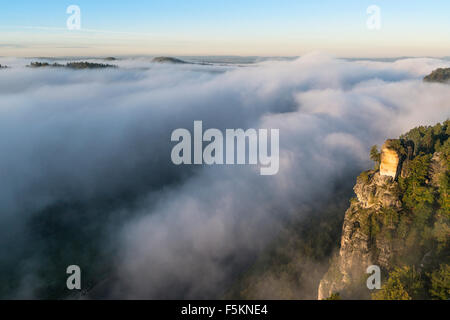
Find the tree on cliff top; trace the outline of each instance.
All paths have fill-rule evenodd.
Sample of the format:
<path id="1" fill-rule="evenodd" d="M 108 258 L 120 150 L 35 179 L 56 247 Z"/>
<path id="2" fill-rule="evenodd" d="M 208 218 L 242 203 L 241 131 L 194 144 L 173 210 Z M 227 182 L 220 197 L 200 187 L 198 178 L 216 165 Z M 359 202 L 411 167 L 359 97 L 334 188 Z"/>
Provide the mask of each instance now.
<path id="1" fill-rule="evenodd" d="M 378 149 L 378 147 L 377 145 L 373 145 L 370 151 L 370 159 L 375 162 L 375 170 L 378 170 L 380 166 L 381 160 L 381 154 Z"/>

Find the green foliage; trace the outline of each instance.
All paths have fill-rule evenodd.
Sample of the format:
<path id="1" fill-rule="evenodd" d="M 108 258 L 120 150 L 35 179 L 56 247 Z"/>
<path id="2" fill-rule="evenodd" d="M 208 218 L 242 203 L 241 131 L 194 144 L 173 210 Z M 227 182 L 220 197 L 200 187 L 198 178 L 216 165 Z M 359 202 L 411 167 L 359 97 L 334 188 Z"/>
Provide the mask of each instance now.
<path id="1" fill-rule="evenodd" d="M 372 211 L 367 209 L 360 209 L 360 215 L 359 220 L 361 231 L 364 234 L 368 236 L 370 236 L 371 232 L 371 223 Z"/>
<path id="2" fill-rule="evenodd" d="M 399 238 L 402 239 L 406 239 L 407 236 L 409 232 L 412 221 L 412 219 L 411 215 L 404 213 L 405 214 L 400 215 L 400 220 L 397 229 L 397 233 Z"/>
<path id="3" fill-rule="evenodd" d="M 370 151 L 370 159 L 375 162 L 375 168 L 373 169 L 377 170 L 379 169 L 381 161 L 381 154 L 378 149 L 378 147 L 377 145 L 373 145 Z"/>
<path id="4" fill-rule="evenodd" d="M 373 294 L 372 297 L 375 300 L 405 300 L 420 299 L 424 297 L 425 287 L 422 279 L 420 273 L 417 272 L 413 266 L 396 267 L 389 275 L 387 282 L 383 285 L 381 290 Z"/>
<path id="5" fill-rule="evenodd" d="M 430 276 L 431 280 L 431 287 L 430 292 L 431 296 L 435 299 L 446 300 L 450 299 L 450 264 L 441 264 L 439 269 L 432 272 Z"/>
<path id="6" fill-rule="evenodd" d="M 414 154 L 418 155 L 421 153 L 434 153 L 435 151 L 439 151 L 440 146 L 444 144 L 448 139 L 450 135 L 450 121 L 446 120 L 443 124 L 438 123 L 437 125 L 433 126 L 421 126 L 414 128 L 407 133 L 399 137 L 404 141 L 412 141 L 414 144 Z"/>
<path id="7" fill-rule="evenodd" d="M 439 145 L 437 150 L 435 151 L 441 152 L 443 153 L 443 157 L 448 161 L 450 157 L 450 138 L 443 142 L 443 143 Z"/>
<path id="8" fill-rule="evenodd" d="M 106 64 L 97 63 L 81 62 L 72 62 L 66 64 L 66 67 L 72 69 L 95 69 L 112 68 L 116 68 L 117 66 Z"/>
<path id="9" fill-rule="evenodd" d="M 438 202 L 441 208 L 441 210 L 444 214 L 449 215 L 450 215 L 450 199 L 449 195 L 450 187 L 450 171 L 448 170 L 442 174 L 439 181 L 439 197 Z"/>
<path id="10" fill-rule="evenodd" d="M 404 140 L 400 139 L 390 139 L 386 141 L 386 146 L 389 148 L 394 150 L 399 154 L 401 158 L 405 157 L 407 155 L 407 151 L 404 145 Z"/>
<path id="11" fill-rule="evenodd" d="M 396 228 L 400 220 L 400 214 L 398 211 L 391 208 L 386 208 L 388 209 L 383 209 L 382 213 L 383 219 L 383 225 L 389 228 Z"/>
<path id="12" fill-rule="evenodd" d="M 437 215 L 432 231 L 432 235 L 433 239 L 437 242 L 437 250 L 440 251 L 445 248 L 449 247 L 450 237 L 450 215 L 446 213 L 441 213 Z"/>
<path id="13" fill-rule="evenodd" d="M 449 120 L 431 127 L 418 127 L 403 135 L 400 140 L 388 140 L 388 147 L 401 150 L 400 144 L 404 147 L 409 148 L 403 164 L 403 174 L 398 180 L 398 189 L 392 190 L 393 194 L 398 195 L 402 202 L 402 209 L 390 208 L 382 208 L 376 211 L 372 210 L 361 218 L 361 230 L 369 236 L 386 242 L 393 248 L 397 248 L 390 264 L 394 268 L 382 290 L 373 295 L 373 299 L 420 299 L 425 298 L 448 299 L 449 277 L 448 264 L 438 265 L 449 256 L 450 230 L 450 201 L 449 197 L 450 181 L 450 155 Z M 413 267 L 425 263 L 426 271 L 420 273 Z M 438 161 L 431 166 L 434 153 L 439 152 Z M 444 171 L 436 171 L 436 168 L 441 168 L 443 160 L 444 164 Z M 411 148 L 413 144 L 417 147 L 413 154 Z M 406 264 L 409 267 L 398 267 Z"/>
<path id="14" fill-rule="evenodd" d="M 449 162 L 450 158 L 449 121 L 434 126 L 414 128 L 398 140 L 389 140 L 389 147 L 397 150 L 401 150 L 400 144 L 409 145 L 403 141 L 412 141 L 415 146 L 415 155 L 403 163 L 405 175 L 399 177 L 398 184 L 399 189 L 395 193 L 399 195 L 403 206 L 402 210 L 390 208 L 381 208 L 379 215 L 373 213 L 366 217 L 367 226 L 365 228 L 373 236 L 378 229 L 381 238 L 404 243 L 403 251 L 395 257 L 392 263 L 398 266 L 400 262 L 407 263 L 407 267 L 397 267 L 390 273 L 387 281 L 381 290 L 373 295 L 373 299 L 404 300 L 425 298 L 448 299 L 450 273 L 448 264 L 440 265 L 435 263 L 441 261 L 443 257 L 448 256 L 448 251 L 450 236 L 450 206 L 449 193 L 450 183 Z M 440 175 L 438 187 L 430 183 L 430 177 L 432 157 L 435 152 L 440 152 L 439 158 L 447 163 L 447 169 Z M 424 258 L 425 253 L 433 254 L 435 260 L 427 264 L 428 276 L 421 274 L 415 270 L 414 265 L 418 265 Z"/>
<path id="15" fill-rule="evenodd" d="M 402 201 L 406 208 L 411 209 L 428 205 L 432 205 L 434 202 L 434 197 L 433 192 L 426 184 L 428 177 L 429 168 L 432 156 L 428 154 L 428 155 L 419 156 L 408 162 L 408 176 L 405 178 L 399 178 L 399 184 L 402 191 L 403 192 Z"/>
<path id="16" fill-rule="evenodd" d="M 64 65 L 56 63 L 50 64 L 46 62 L 40 63 L 42 62 L 31 62 L 29 66 L 30 67 L 34 68 L 51 67 L 64 67 Z"/>

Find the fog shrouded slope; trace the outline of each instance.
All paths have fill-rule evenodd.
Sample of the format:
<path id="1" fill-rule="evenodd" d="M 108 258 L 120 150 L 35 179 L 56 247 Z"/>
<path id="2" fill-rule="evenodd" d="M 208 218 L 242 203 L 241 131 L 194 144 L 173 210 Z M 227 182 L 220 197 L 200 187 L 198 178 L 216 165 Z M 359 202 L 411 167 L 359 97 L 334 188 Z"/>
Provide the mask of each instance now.
<path id="1" fill-rule="evenodd" d="M 0 63 L 12 67 L 0 71 L 0 246 L 7 249 L 0 252 L 0 293 L 2 297 L 39 298 L 65 295 L 65 266 L 78 264 L 94 284 L 105 278 L 94 297 L 145 298 L 216 298 L 223 293 L 232 276 L 248 264 L 270 242 L 286 219 L 296 215 L 313 214 L 321 202 L 331 197 L 335 187 L 351 179 L 369 163 L 367 156 L 369 147 L 418 125 L 434 124 L 450 116 L 450 88 L 442 84 L 422 83 L 422 77 L 438 67 L 449 67 L 449 62 L 433 59 L 409 59 L 392 62 L 344 61 L 320 54 L 311 54 L 292 61 L 268 61 L 246 67 L 154 64 L 149 66 L 141 61 L 114 61 L 120 68 L 112 70 L 31 70 L 24 67 L 29 61 L 0 58 Z M 202 120 L 204 128 L 276 128 L 280 130 L 280 171 L 276 176 L 263 177 L 256 166 L 176 167 L 170 162 L 171 132 L 178 128 L 192 129 L 194 120 Z"/>

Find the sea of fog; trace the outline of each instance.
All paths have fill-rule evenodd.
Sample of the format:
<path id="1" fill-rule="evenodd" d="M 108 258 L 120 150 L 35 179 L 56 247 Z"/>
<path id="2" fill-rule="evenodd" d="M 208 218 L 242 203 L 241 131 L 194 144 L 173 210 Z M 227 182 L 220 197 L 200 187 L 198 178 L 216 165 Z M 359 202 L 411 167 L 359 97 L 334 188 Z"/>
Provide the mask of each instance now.
<path id="1" fill-rule="evenodd" d="M 152 64 L 152 57 L 119 57 L 115 60 L 59 58 L 60 63 L 77 60 L 115 64 L 117 69 L 73 70 L 61 68 L 26 68 L 31 61 L 56 61 L 49 58 L 0 58 L 0 64 L 10 68 L 0 70 L 0 249 L 0 298 L 67 298 L 65 267 L 79 264 L 92 298 L 219 298 L 236 274 L 244 270 L 271 242 L 289 217 L 315 214 L 326 199 L 332 199 L 334 190 L 355 180 L 357 173 L 371 166 L 368 156 L 370 147 L 397 136 L 418 125 L 429 125 L 446 120 L 450 115 L 450 89 L 447 85 L 424 83 L 421 79 L 437 67 L 450 67 L 450 60 L 429 58 L 409 58 L 389 60 L 339 59 L 318 52 L 297 58 L 219 57 L 182 57 L 188 64 Z M 194 120 L 202 120 L 204 128 L 249 128 L 280 129 L 280 167 L 277 176 L 261 176 L 256 166 L 174 166 L 170 159 L 172 131 L 178 128 L 192 129 Z"/>

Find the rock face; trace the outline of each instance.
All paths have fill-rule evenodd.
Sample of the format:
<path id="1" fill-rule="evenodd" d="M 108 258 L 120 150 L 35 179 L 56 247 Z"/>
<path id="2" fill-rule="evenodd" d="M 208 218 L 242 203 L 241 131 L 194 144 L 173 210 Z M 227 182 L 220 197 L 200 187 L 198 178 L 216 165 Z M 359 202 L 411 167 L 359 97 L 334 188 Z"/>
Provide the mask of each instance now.
<path id="1" fill-rule="evenodd" d="M 440 152 L 436 152 L 433 156 L 431 160 L 430 169 L 430 184 L 436 187 L 440 187 L 441 183 L 440 178 L 441 173 L 446 170 L 446 163 L 444 155 Z"/>
<path id="2" fill-rule="evenodd" d="M 400 157 L 397 151 L 389 146 L 392 140 L 388 140 L 383 146 L 381 150 L 380 175 L 385 176 L 390 176 L 395 180 L 398 176 L 400 161 Z"/>
<path id="3" fill-rule="evenodd" d="M 397 208 L 401 206 L 397 195 L 398 189 L 398 184 L 389 177 L 391 176 L 383 176 L 380 172 L 370 171 L 367 175 L 369 180 L 366 180 L 361 176 L 354 187 L 354 191 L 357 197 L 358 203 L 358 207 L 365 209 L 378 209 L 382 207 L 395 207 Z"/>
<path id="4" fill-rule="evenodd" d="M 358 293 L 358 288 L 364 288 L 365 272 L 368 266 L 375 265 L 385 268 L 389 268 L 389 262 L 396 251 L 395 245 L 386 239 L 374 237 L 374 232 L 368 223 L 378 212 L 380 208 L 398 210 L 402 207 L 398 192 L 398 183 L 392 179 L 392 176 L 381 175 L 379 171 L 370 171 L 364 175 L 358 177 L 354 190 L 357 198 L 352 201 L 350 207 L 346 212 L 343 227 L 339 255 L 333 258 L 330 268 L 320 283 L 318 293 L 318 300 L 327 298 L 338 291 L 345 299 L 345 291 L 351 291 L 352 295 L 364 296 L 365 292 Z"/>

